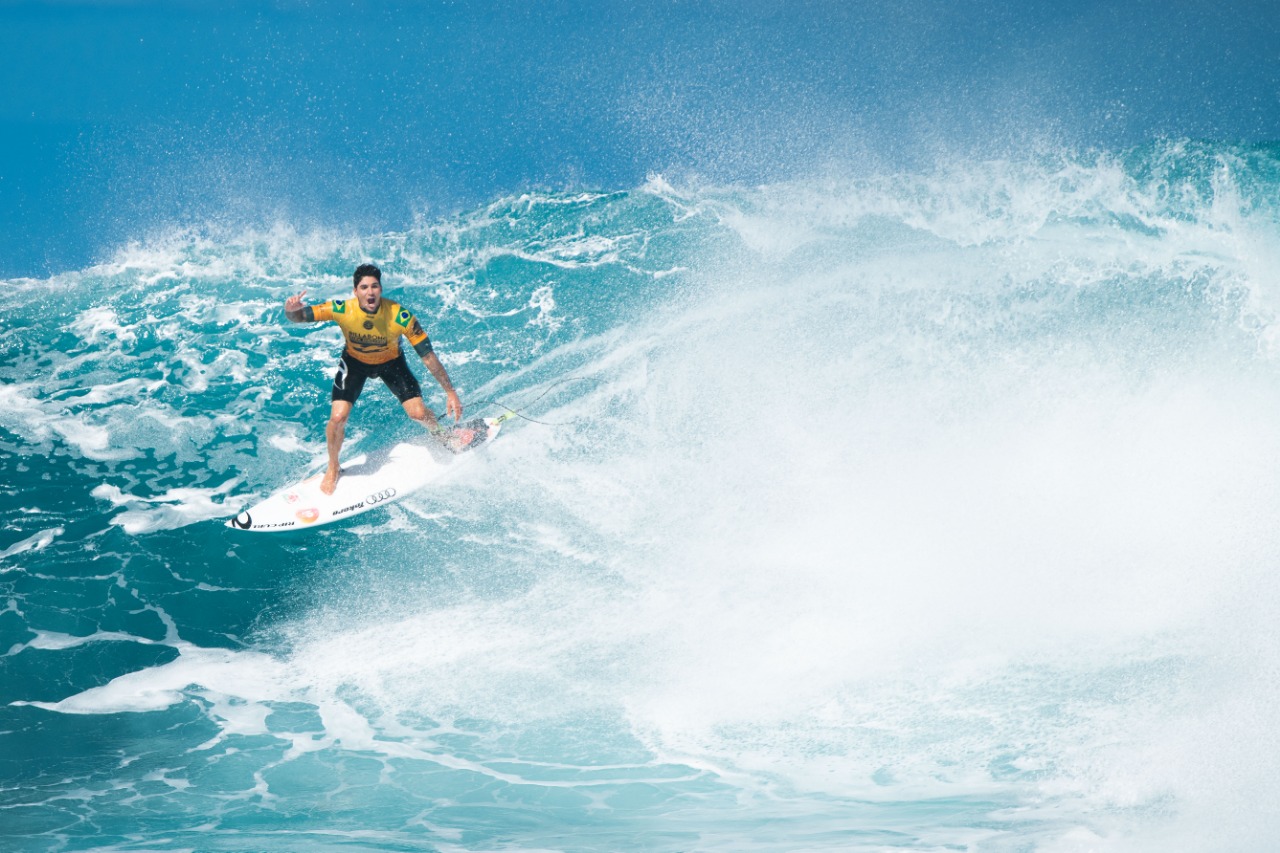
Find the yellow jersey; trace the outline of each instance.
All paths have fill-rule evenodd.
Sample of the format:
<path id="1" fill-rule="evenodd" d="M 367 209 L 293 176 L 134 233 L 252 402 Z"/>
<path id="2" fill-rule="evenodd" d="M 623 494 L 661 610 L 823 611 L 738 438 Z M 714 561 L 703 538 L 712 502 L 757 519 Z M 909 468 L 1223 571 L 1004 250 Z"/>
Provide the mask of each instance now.
<path id="1" fill-rule="evenodd" d="M 432 351 L 428 337 L 417 319 L 397 302 L 383 298 L 376 314 L 369 314 L 361 307 L 356 297 L 344 300 L 334 300 L 311 307 L 312 315 L 316 321 L 331 320 L 338 323 L 346 340 L 346 350 L 354 358 L 368 364 L 382 364 L 397 358 L 400 353 L 399 339 L 403 334 L 418 353 L 424 356 Z"/>

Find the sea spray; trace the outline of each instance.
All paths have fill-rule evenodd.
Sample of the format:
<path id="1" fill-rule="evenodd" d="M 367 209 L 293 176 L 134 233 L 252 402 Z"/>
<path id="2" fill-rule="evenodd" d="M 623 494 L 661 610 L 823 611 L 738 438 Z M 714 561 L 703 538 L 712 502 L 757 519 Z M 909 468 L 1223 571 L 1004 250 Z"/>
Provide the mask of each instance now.
<path id="1" fill-rule="evenodd" d="M 651 182 L 630 192 L 522 195 L 402 234 L 174 231 L 124 249 L 111 263 L 8 291 L 10 316 L 38 293 L 30 328 L 5 328 L 3 551 L 6 728 L 34 745 L 12 762 L 11 837 L 35 850 L 52 838 L 71 850 L 142 842 L 227 849 L 423 846 L 558 848 L 1071 849 L 1251 848 L 1277 831 L 1265 809 L 1236 809 L 1274 794 L 1274 634 L 1277 423 L 1274 151 L 1172 143 L 1122 155 L 947 163 L 928 173 L 742 187 Z M 345 293 L 353 264 L 382 264 L 388 291 L 420 313 L 473 414 L 509 405 L 525 415 L 465 478 L 334 532 L 252 544 L 203 517 L 279 484 L 319 456 L 336 332 L 281 323 L 283 297 L 305 288 L 317 300 Z M 352 415 L 354 446 L 409 434 L 393 399 L 374 386 Z M 187 516 L 164 511 L 175 494 L 205 509 Z"/>

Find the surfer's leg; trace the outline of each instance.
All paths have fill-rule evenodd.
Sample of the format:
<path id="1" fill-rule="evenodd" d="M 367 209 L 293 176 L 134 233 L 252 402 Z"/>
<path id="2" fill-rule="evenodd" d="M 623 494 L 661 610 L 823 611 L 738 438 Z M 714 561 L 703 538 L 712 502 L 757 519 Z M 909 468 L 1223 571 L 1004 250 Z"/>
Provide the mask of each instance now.
<path id="1" fill-rule="evenodd" d="M 386 364 L 380 371 L 379 375 L 403 406 L 407 415 L 414 420 L 431 425 L 435 424 L 435 416 L 423 403 L 421 387 L 408 365 L 403 352 L 398 358 Z"/>
<path id="2" fill-rule="evenodd" d="M 321 491 L 326 494 L 333 494 L 340 474 L 339 456 L 345 433 L 345 426 L 353 405 L 360 395 L 370 371 L 368 366 L 349 356 L 344 350 L 339 362 L 331 393 L 331 415 L 326 428 L 326 437 L 329 460 L 327 470 L 321 485 Z"/>
<path id="3" fill-rule="evenodd" d="M 426 407 L 421 397 L 416 397 L 403 401 L 402 404 L 408 416 L 423 425 L 434 438 L 449 448 L 451 435 L 450 431 L 440 425 L 434 412 Z"/>
<path id="4" fill-rule="evenodd" d="M 422 397 L 420 385 L 410 370 L 402 353 L 398 359 L 389 363 L 378 373 L 401 402 L 407 416 L 420 423 L 438 440 L 455 453 L 460 452 L 475 443 L 477 430 L 467 427 L 447 429 L 440 425 L 436 414 L 426 407 Z"/>
<path id="5" fill-rule="evenodd" d="M 461 426 L 447 429 L 439 424 L 437 417 L 430 409 L 426 408 L 421 396 L 404 401 L 402 405 L 409 417 L 423 424 L 433 436 L 454 453 L 458 453 L 477 443 L 484 438 L 484 429 L 476 430 L 476 423 L 483 425 L 483 421 L 474 421 Z"/>
<path id="6" fill-rule="evenodd" d="M 440 430 L 437 418 L 433 412 L 425 406 L 423 398 L 419 396 L 402 401 L 402 405 L 408 417 L 420 423 L 434 434 Z"/>
<path id="7" fill-rule="evenodd" d="M 401 403 L 407 416 L 420 423 L 434 435 L 440 436 L 442 430 L 434 413 L 425 406 L 420 385 L 410 369 L 402 352 L 400 357 L 387 365 L 380 375 L 389 388 Z"/>
<path id="8" fill-rule="evenodd" d="M 320 487 L 323 493 L 330 494 L 334 492 L 340 473 L 339 460 L 340 450 L 345 437 L 345 427 L 352 408 L 352 403 L 342 400 L 334 400 L 331 405 L 331 415 L 326 430 L 326 434 L 328 454 L 328 467 Z"/>

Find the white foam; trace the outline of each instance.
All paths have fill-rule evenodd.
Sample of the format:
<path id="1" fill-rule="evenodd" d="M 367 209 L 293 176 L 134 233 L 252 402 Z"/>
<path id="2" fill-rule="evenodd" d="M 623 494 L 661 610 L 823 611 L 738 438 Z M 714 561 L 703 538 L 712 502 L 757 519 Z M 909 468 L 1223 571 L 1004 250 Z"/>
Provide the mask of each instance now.
<path id="1" fill-rule="evenodd" d="M 317 441 L 307 442 L 301 438 L 301 429 L 295 425 L 289 424 L 279 427 L 280 431 L 270 436 L 267 441 L 277 449 L 286 453 L 304 453 L 314 456 L 320 452 L 322 447 Z"/>
<path id="2" fill-rule="evenodd" d="M 156 642 L 147 638 L 120 632 L 104 631 L 97 631 L 92 634 L 80 636 L 48 631 L 36 631 L 34 637 L 24 643 L 16 644 L 5 655 L 12 656 L 27 648 L 46 650 L 64 650 L 93 643 L 106 642 L 128 642 L 148 645 Z"/>
<path id="3" fill-rule="evenodd" d="M 80 406 L 103 405 L 121 401 L 136 402 L 148 395 L 153 394 L 165 385 L 164 381 L 158 380 L 148 382 L 139 378 L 129 378 L 117 382 L 92 386 L 86 394 L 63 398 L 60 402 L 68 406 Z"/>
<path id="4" fill-rule="evenodd" d="M 275 685 L 290 681 L 286 669 L 267 655 L 216 649 L 201 649 L 181 644 L 179 657 L 168 664 L 137 671 L 118 677 L 107 684 L 87 690 L 57 702 L 16 702 L 68 714 L 105 714 L 162 710 L 185 700 L 186 687 L 199 684 L 217 694 L 244 696 L 249 695 L 275 695 Z M 287 688 L 280 694 L 289 695 Z"/>
<path id="5" fill-rule="evenodd" d="M 60 526 L 39 531 L 11 545 L 0 552 L 0 561 L 14 556 L 32 551 L 41 551 L 48 547 L 56 537 L 61 536 L 66 530 Z M 16 567 L 11 566 L 0 570 L 1 571 L 9 571 Z"/>
<path id="6" fill-rule="evenodd" d="M 179 657 L 168 663 L 120 676 L 105 685 L 89 689 L 57 702 L 19 701 L 11 704 L 70 714 L 143 713 L 164 710 L 198 695 L 208 706 L 207 715 L 218 724 L 218 735 L 195 749 L 202 751 L 213 749 L 236 737 L 272 736 L 290 742 L 290 748 L 272 766 L 290 761 L 308 753 L 336 747 L 391 758 L 410 759 L 473 772 L 509 784 L 524 784 L 528 781 L 519 775 L 460 758 L 419 737 L 420 744 L 386 738 L 368 719 L 336 694 L 335 687 L 350 687 L 332 679 L 328 661 L 311 658 L 277 659 L 256 652 L 201 648 L 178 642 Z M 320 732 L 276 732 L 268 724 L 273 703 L 304 702 L 317 708 L 322 725 Z M 255 774 L 261 780 L 259 797 L 270 794 L 262 774 L 268 767 Z M 539 784 L 554 786 L 568 783 L 540 780 Z"/>
<path id="7" fill-rule="evenodd" d="M 102 461 L 130 459 L 139 455 L 134 449 L 117 445 L 113 440 L 110 426 L 97 422 L 101 416 L 92 411 L 75 414 L 67 412 L 79 402 L 74 398 L 67 400 L 41 400 L 37 395 L 36 386 L 30 383 L 14 383 L 0 387 L 0 424 L 23 436 L 27 444 L 35 446 L 57 439 L 75 448 L 78 453 L 87 458 Z M 104 399 L 113 399 L 130 393 L 143 384 L 120 383 L 92 389 L 89 396 L 99 395 Z"/>
<path id="8" fill-rule="evenodd" d="M 80 312 L 77 321 L 77 327 L 85 342 L 96 347 L 100 346 L 105 342 L 109 345 L 114 343 L 113 349 L 119 349 L 121 345 L 136 343 L 137 336 L 133 329 L 123 324 L 115 310 L 109 306 L 96 306 Z"/>
<path id="9" fill-rule="evenodd" d="M 239 496 L 219 501 L 214 499 L 223 497 L 239 483 L 237 476 L 211 488 L 173 488 L 158 496 L 147 497 L 124 493 L 119 487 L 109 484 L 100 484 L 91 491 L 92 496 L 129 509 L 111 518 L 111 523 L 134 535 L 179 528 L 208 519 L 221 518 L 234 514 L 248 500 L 248 496 Z"/>

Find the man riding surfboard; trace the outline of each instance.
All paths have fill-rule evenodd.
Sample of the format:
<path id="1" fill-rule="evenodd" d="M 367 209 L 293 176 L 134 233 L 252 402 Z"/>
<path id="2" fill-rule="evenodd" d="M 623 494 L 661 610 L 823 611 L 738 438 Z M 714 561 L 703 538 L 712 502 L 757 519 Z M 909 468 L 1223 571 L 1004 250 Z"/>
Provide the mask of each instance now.
<path id="1" fill-rule="evenodd" d="M 287 299 L 284 306 L 287 319 L 293 322 L 335 321 L 339 324 L 346 341 L 331 392 L 331 413 L 326 429 L 328 467 L 319 489 L 326 494 L 333 494 L 340 476 L 339 456 L 349 415 L 368 378 L 381 378 L 400 401 L 408 417 L 423 424 L 434 435 L 449 444 L 452 437 L 460 450 L 473 436 L 449 436 L 439 424 L 435 413 L 425 406 L 420 385 L 410 369 L 398 340 L 404 336 L 446 394 L 446 411 L 456 422 L 461 419 L 463 409 L 460 399 L 419 321 L 398 303 L 382 297 L 381 271 L 373 264 L 362 264 L 353 272 L 354 298 L 308 306 L 302 305 L 306 290 Z"/>

